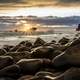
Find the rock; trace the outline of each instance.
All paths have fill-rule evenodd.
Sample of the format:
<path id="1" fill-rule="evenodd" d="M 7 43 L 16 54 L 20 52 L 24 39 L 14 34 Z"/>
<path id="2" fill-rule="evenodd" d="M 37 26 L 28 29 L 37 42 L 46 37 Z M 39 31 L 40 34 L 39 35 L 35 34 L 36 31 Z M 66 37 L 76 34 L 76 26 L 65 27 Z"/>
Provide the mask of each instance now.
<path id="1" fill-rule="evenodd" d="M 27 52 L 9 52 L 6 54 L 4 55 L 8 56 L 6 55 L 11 56 L 13 57 L 15 62 L 19 61 L 20 59 L 27 58 L 31 58 L 31 56 L 30 52 L 26 51 Z"/>
<path id="2" fill-rule="evenodd" d="M 35 73 L 41 69 L 41 68 L 46 66 L 49 65 L 50 61 L 45 59 L 46 60 L 42 59 L 23 59 L 19 61 L 15 64 L 19 65 L 22 71 L 22 73 L 30 75 L 31 73 L 31 75 Z"/>
<path id="3" fill-rule="evenodd" d="M 20 76 L 20 69 L 18 65 L 11 65 L 9 66 L 8 66 L 0 70 L 0 77 L 4 77 L 2 76 L 6 77 L 17 78 Z"/>
<path id="4" fill-rule="evenodd" d="M 32 47 L 32 43 L 28 41 L 23 41 L 17 45 L 21 45 L 27 47 Z"/>
<path id="5" fill-rule="evenodd" d="M 23 41 L 9 50 L 11 51 L 9 52 L 16 52 L 18 50 L 22 51 L 19 49 L 23 49 L 24 46 L 26 49 L 26 50 L 30 50 L 31 46 L 32 48 L 32 43 L 28 41 Z"/>
<path id="6" fill-rule="evenodd" d="M 21 47 L 23 47 L 21 45 L 17 45 L 13 47 L 8 51 L 11 52 L 15 52 Z"/>
<path id="7" fill-rule="evenodd" d="M 51 43 L 56 43 L 56 41 L 54 40 L 52 40 Z"/>
<path id="8" fill-rule="evenodd" d="M 80 24 L 78 24 L 78 28 L 77 26 L 76 31 L 80 31 Z"/>
<path id="9" fill-rule="evenodd" d="M 42 61 L 37 59 L 22 59 L 16 63 L 18 64 L 16 65 L 19 65 L 23 74 L 28 74 L 28 75 L 36 73 L 39 69 L 40 70 L 42 63 Z"/>
<path id="10" fill-rule="evenodd" d="M 66 51 L 65 51 L 61 54 L 54 58 L 52 62 L 54 65 L 59 67 L 65 65 L 65 68 L 69 63 L 69 65 L 76 66 L 80 66 L 80 43 L 77 44 L 73 43 L 72 44 Z M 77 43 L 77 42 L 76 41 L 76 43 Z"/>
<path id="11" fill-rule="evenodd" d="M 49 72 L 45 71 L 40 71 L 36 73 L 35 76 L 49 76 L 56 77 L 54 74 L 54 73 Z"/>
<path id="12" fill-rule="evenodd" d="M 67 49 L 69 45 L 62 45 L 58 43 L 54 44 L 49 45 L 51 46 L 56 50 L 62 51 L 62 52 L 66 50 Z"/>
<path id="13" fill-rule="evenodd" d="M 26 75 L 21 77 L 17 80 L 29 80 L 34 76 L 30 75 Z"/>
<path id="14" fill-rule="evenodd" d="M 0 56 L 0 70 L 3 68 L 13 64 L 14 62 L 13 58 L 10 56 Z"/>
<path id="15" fill-rule="evenodd" d="M 54 73 L 42 71 L 39 72 L 34 75 L 39 77 L 37 78 L 42 78 L 42 80 L 44 79 L 47 80 L 63 80 L 63 76 L 65 76 L 63 74 L 57 75 Z"/>
<path id="16" fill-rule="evenodd" d="M 70 67 L 70 66 L 66 57 L 65 53 L 62 53 L 60 54 L 54 58 L 53 58 L 52 62 L 52 66 L 58 69 L 62 70 L 63 68 L 63 70 Z"/>
<path id="17" fill-rule="evenodd" d="M 1 56 L 7 53 L 8 52 L 4 49 L 0 49 L 0 56 Z"/>
<path id="18" fill-rule="evenodd" d="M 17 80 L 9 77 L 0 77 L 0 80 Z"/>
<path id="19" fill-rule="evenodd" d="M 60 41 L 59 39 L 59 43 L 62 45 L 64 45 L 68 43 L 69 41 L 69 39 L 65 37 L 63 37 Z"/>
<path id="20" fill-rule="evenodd" d="M 71 68 L 65 72 L 64 76 L 64 80 L 80 80 L 80 68 L 73 67 Z"/>
<path id="21" fill-rule="evenodd" d="M 30 79 L 28 80 L 54 80 L 54 78 L 49 76 L 35 76 Z"/>
<path id="22" fill-rule="evenodd" d="M 59 50 L 55 50 L 53 56 L 53 58 L 57 56 L 63 52 Z"/>
<path id="23" fill-rule="evenodd" d="M 27 41 L 23 41 L 18 44 L 19 45 L 25 45 L 25 42 Z"/>
<path id="24" fill-rule="evenodd" d="M 31 54 L 32 58 L 47 58 L 52 59 L 53 58 L 53 54 L 54 50 L 51 46 L 43 46 L 35 48 L 32 52 L 32 56 Z"/>
<path id="25" fill-rule="evenodd" d="M 46 42 L 40 38 L 37 38 L 35 42 L 34 43 L 33 47 L 37 47 L 45 44 Z"/>
<path id="26" fill-rule="evenodd" d="M 80 38 L 77 39 L 72 42 L 71 43 L 69 47 L 62 53 L 53 59 L 52 62 L 55 66 L 60 68 L 61 67 L 64 65 L 66 67 L 68 65 L 72 66 L 76 66 L 80 67 Z"/>
<path id="27" fill-rule="evenodd" d="M 69 47 L 64 53 L 69 63 L 70 64 L 76 66 L 80 66 L 80 44 L 77 44 L 77 45 Z"/>
<path id="28" fill-rule="evenodd" d="M 78 38 L 74 39 L 70 44 L 70 48 L 72 46 L 78 45 L 76 44 L 80 44 L 80 38 Z"/>
<path id="29" fill-rule="evenodd" d="M 30 53 L 31 49 L 31 48 L 23 46 L 21 47 L 18 49 L 17 48 L 17 52 L 22 52 L 29 51 Z"/>
<path id="30" fill-rule="evenodd" d="M 15 46 L 9 45 L 4 45 L 3 48 L 4 49 L 8 52 L 10 49 L 14 47 Z"/>

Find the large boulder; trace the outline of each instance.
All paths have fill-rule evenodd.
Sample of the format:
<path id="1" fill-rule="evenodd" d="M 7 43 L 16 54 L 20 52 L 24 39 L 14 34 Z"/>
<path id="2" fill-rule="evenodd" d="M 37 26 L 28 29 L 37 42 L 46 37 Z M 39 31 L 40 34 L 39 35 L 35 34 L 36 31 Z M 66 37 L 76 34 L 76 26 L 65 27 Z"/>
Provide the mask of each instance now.
<path id="1" fill-rule="evenodd" d="M 40 70 L 42 68 L 48 65 L 49 65 L 50 61 L 51 60 L 43 59 L 22 59 L 15 64 L 19 65 L 21 70 L 23 74 L 29 74 L 27 75 L 33 74 Z"/>
<path id="2" fill-rule="evenodd" d="M 57 56 L 52 60 L 52 63 L 55 65 L 53 66 L 60 67 L 64 66 L 67 67 L 68 65 L 73 66 L 79 66 L 80 68 L 80 40 L 79 42 L 80 39 L 75 40 L 77 41 L 72 42 L 72 44 L 70 44 L 69 48 L 64 51 L 64 52 Z"/>
<path id="3" fill-rule="evenodd" d="M 32 58 L 47 58 L 52 59 L 53 58 L 53 54 L 54 50 L 53 47 L 49 46 L 42 46 L 35 48 L 32 52 L 32 56 L 31 54 Z"/>
<path id="4" fill-rule="evenodd" d="M 8 66 L 13 64 L 14 62 L 13 58 L 10 56 L 0 56 L 0 69 L 1 69 Z"/>
<path id="5" fill-rule="evenodd" d="M 17 78 L 20 76 L 20 69 L 18 65 L 11 65 L 9 66 L 8 66 L 0 70 L 0 77 L 4 77 L 2 76 L 6 77 Z"/>
<path id="6" fill-rule="evenodd" d="M 80 80 L 80 68 L 73 67 L 71 68 L 64 73 L 64 80 Z"/>
<path id="7" fill-rule="evenodd" d="M 15 79 L 8 77 L 0 77 L 0 80 L 15 80 Z"/>
<path id="8" fill-rule="evenodd" d="M 69 68 L 69 66 L 70 66 L 66 57 L 64 53 L 62 53 L 60 54 L 54 58 L 53 58 L 52 62 L 52 66 L 55 68 L 62 70 L 63 68 L 63 70 L 67 68 Z"/>

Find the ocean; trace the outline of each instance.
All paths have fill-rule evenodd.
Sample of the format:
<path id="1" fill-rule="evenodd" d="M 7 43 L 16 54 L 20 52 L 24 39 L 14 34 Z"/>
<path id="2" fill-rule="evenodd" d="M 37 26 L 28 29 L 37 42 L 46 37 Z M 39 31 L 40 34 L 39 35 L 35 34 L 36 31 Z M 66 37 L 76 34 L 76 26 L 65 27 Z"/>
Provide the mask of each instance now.
<path id="1" fill-rule="evenodd" d="M 38 34 L 32 35 L 34 34 L 28 35 L 24 34 L 26 35 L 20 35 L 18 32 L 17 36 L 14 32 L 7 33 L 9 32 L 2 32 L 4 31 L 0 32 L 0 47 L 2 47 L 4 45 L 15 45 L 21 42 L 21 41 L 28 40 L 32 42 L 34 42 L 35 41 L 37 37 L 39 37 L 46 41 L 46 42 L 50 42 L 50 41 L 54 40 L 58 41 L 59 40 L 63 37 L 68 37 L 66 38 L 72 39 L 76 36 L 74 35 L 77 34 L 76 28 L 74 27 L 55 27 L 51 28 L 55 30 L 54 31 L 53 33 L 44 34 L 40 34 L 36 35 Z M 19 35 L 18 36 L 18 34 L 19 34 Z"/>

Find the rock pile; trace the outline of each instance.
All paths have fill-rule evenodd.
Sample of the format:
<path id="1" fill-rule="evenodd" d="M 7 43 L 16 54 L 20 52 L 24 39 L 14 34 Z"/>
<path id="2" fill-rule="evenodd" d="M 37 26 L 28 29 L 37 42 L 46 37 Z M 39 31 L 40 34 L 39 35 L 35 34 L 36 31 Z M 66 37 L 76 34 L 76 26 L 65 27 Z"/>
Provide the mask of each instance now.
<path id="1" fill-rule="evenodd" d="M 70 39 L 64 37 L 58 42 L 57 42 L 54 40 L 49 43 L 46 42 L 40 38 L 37 38 L 35 42 L 32 44 L 31 42 L 27 41 L 23 41 L 17 45 L 16 46 L 4 45 L 0 50 L 0 80 L 80 80 L 80 38 L 77 38 L 71 41 Z"/>

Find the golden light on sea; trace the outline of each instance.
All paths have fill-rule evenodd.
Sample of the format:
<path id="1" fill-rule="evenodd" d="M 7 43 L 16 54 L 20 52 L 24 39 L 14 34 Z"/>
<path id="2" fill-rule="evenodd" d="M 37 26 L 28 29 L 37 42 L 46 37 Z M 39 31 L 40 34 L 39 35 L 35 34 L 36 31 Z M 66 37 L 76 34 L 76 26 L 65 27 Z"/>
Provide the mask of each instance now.
<path id="1" fill-rule="evenodd" d="M 39 25 L 34 23 L 22 20 L 16 23 L 16 27 L 18 31 L 28 32 L 28 33 L 32 32 L 32 28 L 34 28 L 35 26 L 35 28 L 39 27 Z"/>

